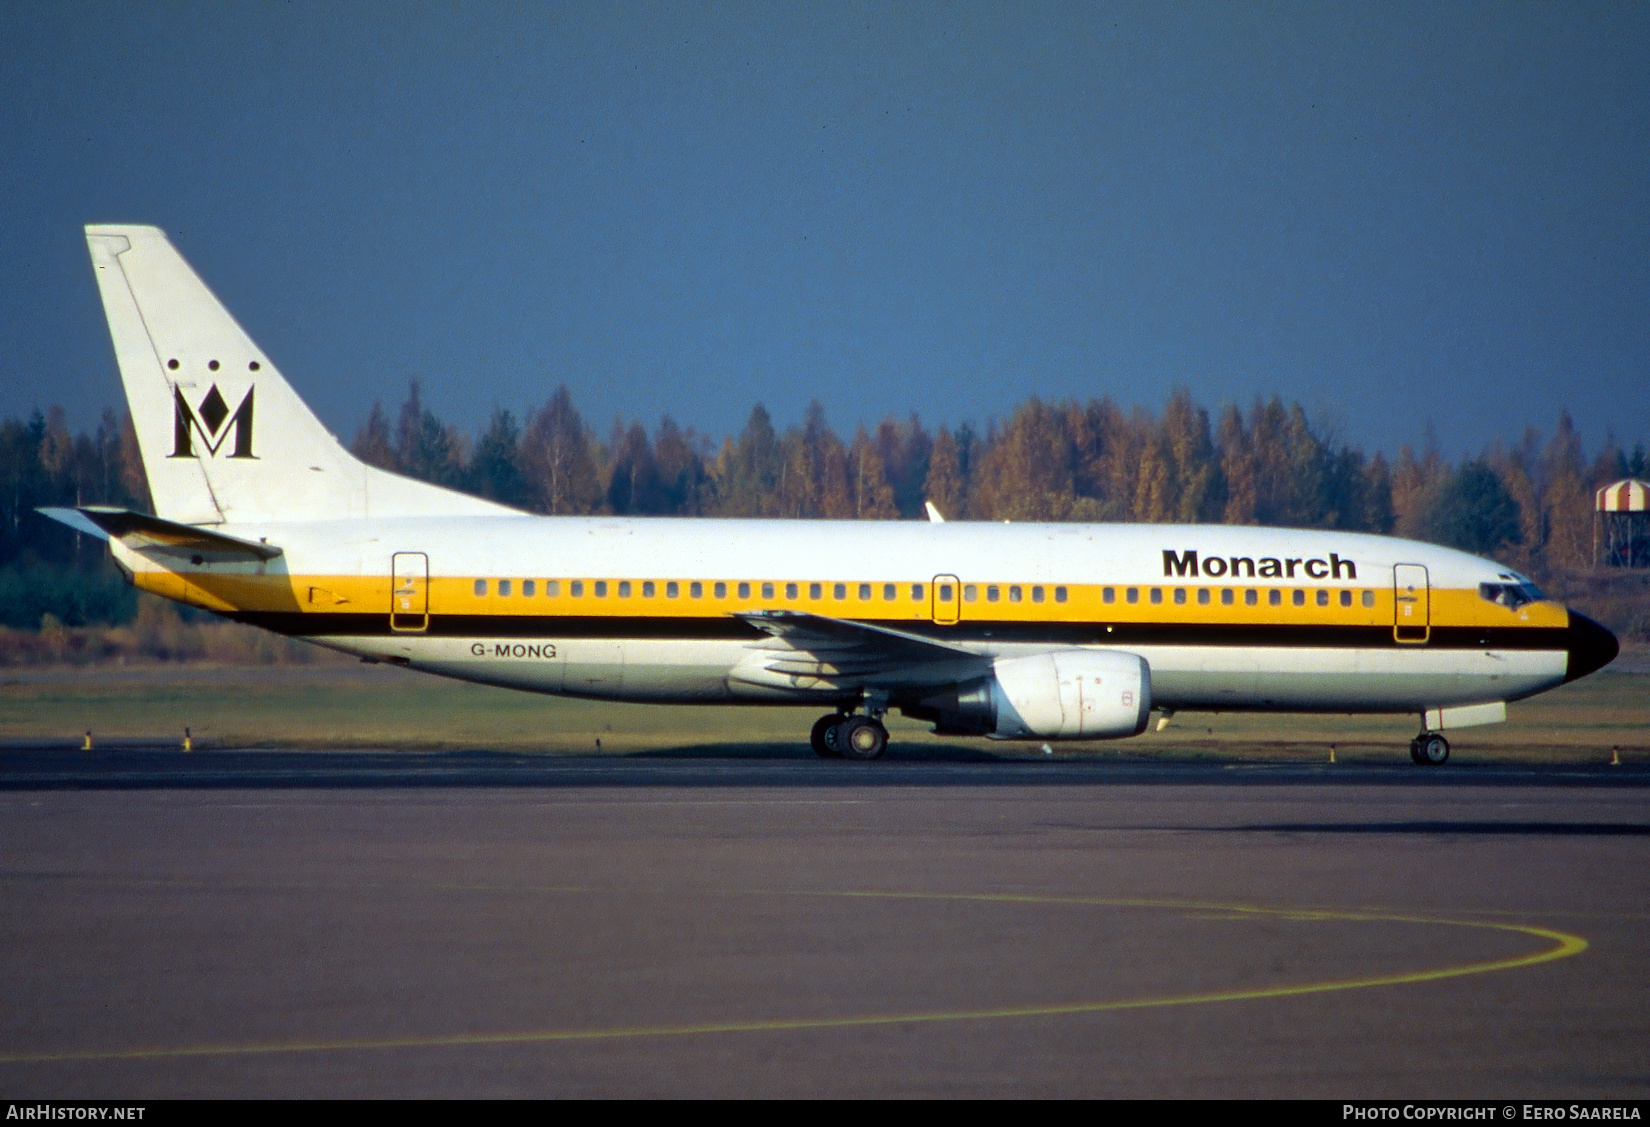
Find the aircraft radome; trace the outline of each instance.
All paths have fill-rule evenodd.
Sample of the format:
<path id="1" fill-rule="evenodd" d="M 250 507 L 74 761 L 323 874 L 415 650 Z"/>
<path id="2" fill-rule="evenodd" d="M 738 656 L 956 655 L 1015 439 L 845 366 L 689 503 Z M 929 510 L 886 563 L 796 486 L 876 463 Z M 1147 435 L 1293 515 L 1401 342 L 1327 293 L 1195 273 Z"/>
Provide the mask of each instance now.
<path id="1" fill-rule="evenodd" d="M 1417 714 L 1423 728 L 1410 747 L 1416 763 L 1443 763 L 1450 749 L 1441 731 L 1503 720 L 1507 704 L 1595 671 L 1616 656 L 1616 638 L 1598 624 L 1544 598 L 1529 580 L 1501 564 L 1433 545 L 1365 534 L 1231 526 L 790 521 L 536 516 L 365 466 L 329 433 L 157 228 L 92 225 L 85 230 L 155 507 L 155 516 L 99 507 L 48 510 L 58 520 L 107 539 L 115 562 L 138 588 L 323 646 L 450 677 L 544 693 L 631 701 L 810 705 L 823 710 L 810 741 L 820 756 L 872 759 L 885 750 L 887 709 L 934 723 L 934 732 L 1042 741 L 1123 737 L 1143 732 L 1153 709 Z"/>

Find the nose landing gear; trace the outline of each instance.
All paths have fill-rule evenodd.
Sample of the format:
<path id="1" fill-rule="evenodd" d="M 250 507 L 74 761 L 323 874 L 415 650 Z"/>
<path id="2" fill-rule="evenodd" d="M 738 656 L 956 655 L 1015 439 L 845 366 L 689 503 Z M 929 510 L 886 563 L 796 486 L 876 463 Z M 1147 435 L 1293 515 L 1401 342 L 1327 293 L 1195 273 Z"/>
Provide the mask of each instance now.
<path id="1" fill-rule="evenodd" d="M 1411 741 L 1410 752 L 1413 763 L 1425 766 L 1437 766 L 1446 763 L 1449 757 L 1450 745 L 1442 735 L 1437 733 L 1423 732 Z"/>

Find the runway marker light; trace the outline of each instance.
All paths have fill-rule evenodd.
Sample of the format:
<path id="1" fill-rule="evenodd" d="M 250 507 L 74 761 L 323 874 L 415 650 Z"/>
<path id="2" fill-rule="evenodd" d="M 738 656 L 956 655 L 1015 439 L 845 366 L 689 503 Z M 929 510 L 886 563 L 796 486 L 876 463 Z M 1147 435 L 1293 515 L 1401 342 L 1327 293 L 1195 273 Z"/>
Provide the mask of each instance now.
<path id="1" fill-rule="evenodd" d="M 86 751 L 92 750 L 92 734 L 91 730 L 87 730 L 85 733 L 83 745 L 81 750 Z"/>
<path id="2" fill-rule="evenodd" d="M 1329 763 L 1334 764 L 1337 762 L 1336 757 L 1336 746 L 1333 744 L 1329 744 Z"/>
<path id="3" fill-rule="evenodd" d="M 192 752 L 192 738 L 190 729 L 187 725 L 184 730 L 184 736 L 181 749 L 185 752 Z"/>
<path id="4" fill-rule="evenodd" d="M 1613 766 L 1621 766 L 1621 761 L 1619 755 L 1619 746 L 1613 746 L 1611 764 Z"/>

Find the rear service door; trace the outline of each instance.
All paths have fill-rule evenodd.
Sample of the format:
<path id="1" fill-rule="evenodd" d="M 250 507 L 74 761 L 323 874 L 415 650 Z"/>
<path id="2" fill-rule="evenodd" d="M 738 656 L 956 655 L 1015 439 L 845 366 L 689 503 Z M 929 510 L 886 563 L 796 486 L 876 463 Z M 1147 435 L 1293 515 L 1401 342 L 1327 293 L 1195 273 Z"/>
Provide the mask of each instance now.
<path id="1" fill-rule="evenodd" d="M 392 556 L 392 593 L 391 622 L 392 630 L 400 632 L 422 632 L 428 628 L 428 566 L 427 555 L 423 553 L 397 553 Z"/>
<path id="2" fill-rule="evenodd" d="M 1394 636 L 1398 642 L 1416 644 L 1428 641 L 1430 630 L 1430 603 L 1428 570 L 1422 565 L 1400 564 L 1394 566 L 1395 615 Z"/>
<path id="3" fill-rule="evenodd" d="M 960 617 L 961 589 L 959 582 L 955 576 L 947 575 L 938 575 L 933 578 L 931 589 L 932 595 L 932 619 L 937 624 L 949 625 L 957 623 Z"/>

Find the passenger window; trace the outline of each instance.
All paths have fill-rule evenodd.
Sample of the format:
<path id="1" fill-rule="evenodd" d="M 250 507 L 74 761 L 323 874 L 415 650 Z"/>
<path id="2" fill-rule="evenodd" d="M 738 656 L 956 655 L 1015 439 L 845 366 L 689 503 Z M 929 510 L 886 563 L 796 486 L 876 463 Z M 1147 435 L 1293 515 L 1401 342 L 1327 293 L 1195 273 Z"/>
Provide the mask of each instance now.
<path id="1" fill-rule="evenodd" d="M 1212 599 L 1209 588 L 1199 588 L 1197 592 L 1197 601 L 1199 605 L 1208 605 Z"/>
<path id="2" fill-rule="evenodd" d="M 618 597 L 623 598 L 629 598 L 632 594 L 632 585 L 631 581 L 619 581 L 618 586 Z"/>
<path id="3" fill-rule="evenodd" d="M 883 591 L 883 597 L 884 601 L 894 601 L 897 597 L 896 584 L 884 584 Z"/>
<path id="4" fill-rule="evenodd" d="M 1350 607 L 1353 603 L 1352 593 L 1350 590 L 1342 589 L 1339 594 L 1339 602 L 1342 607 Z"/>
<path id="5" fill-rule="evenodd" d="M 713 590 L 714 597 L 718 599 L 725 599 L 727 596 L 727 586 L 725 582 L 721 581 L 717 581 L 714 585 Z"/>
<path id="6" fill-rule="evenodd" d="M 1294 606 L 1304 606 L 1306 602 L 1305 591 L 1301 589 L 1295 589 L 1292 594 L 1292 601 Z"/>
<path id="7" fill-rule="evenodd" d="M 925 584 L 911 584 L 911 600 L 921 602 L 925 597 Z"/>
<path id="8" fill-rule="evenodd" d="M 1154 587 L 1150 589 L 1150 602 L 1153 604 L 1161 604 L 1163 600 L 1162 589 Z"/>
<path id="9" fill-rule="evenodd" d="M 1032 601 L 1035 603 L 1041 603 L 1045 601 L 1045 594 L 1044 587 L 1040 585 L 1032 586 Z"/>
<path id="10" fill-rule="evenodd" d="M 812 583 L 809 587 L 809 598 L 812 600 L 820 600 L 823 596 L 823 589 L 821 584 L 817 583 Z"/>
<path id="11" fill-rule="evenodd" d="M 861 583 L 858 588 L 858 598 L 862 601 L 870 601 L 872 598 L 872 588 L 870 584 L 866 583 Z"/>
<path id="12" fill-rule="evenodd" d="M 486 596 L 488 587 L 487 580 L 483 579 L 477 579 L 474 583 L 474 594 L 477 596 Z"/>
<path id="13" fill-rule="evenodd" d="M 1130 604 L 1137 604 L 1139 600 L 1139 589 L 1135 587 L 1128 587 L 1125 592 L 1126 602 Z"/>
<path id="14" fill-rule="evenodd" d="M 512 581 L 508 579 L 498 581 L 498 594 L 503 597 L 509 597 L 512 593 Z"/>
<path id="15" fill-rule="evenodd" d="M 1221 603 L 1225 606 L 1230 606 L 1234 604 L 1235 598 L 1233 589 L 1227 588 L 1221 589 Z"/>
<path id="16" fill-rule="evenodd" d="M 667 598 L 678 598 L 680 589 L 677 581 L 667 581 L 665 592 Z"/>
<path id="17" fill-rule="evenodd" d="M 656 593 L 656 587 L 654 581 L 644 581 L 642 584 L 642 596 L 648 598 L 654 597 Z M 625 593 L 621 587 L 621 595 Z"/>
<path id="18" fill-rule="evenodd" d="M 696 599 L 703 597 L 703 584 L 699 581 L 694 581 L 690 583 L 690 597 Z"/>
<path id="19" fill-rule="evenodd" d="M 761 584 L 761 590 L 762 598 L 769 601 L 775 597 L 775 587 L 773 583 L 769 582 L 765 582 Z M 743 589 L 745 585 L 741 583 L 741 589 Z"/>
<path id="20" fill-rule="evenodd" d="M 1250 606 L 1254 606 L 1258 604 L 1258 593 L 1256 589 L 1246 589 L 1245 594 L 1245 605 Z"/>
<path id="21" fill-rule="evenodd" d="M 551 580 L 546 582 L 546 597 L 560 597 L 560 585 L 558 580 Z"/>
<path id="22" fill-rule="evenodd" d="M 746 599 L 750 597 L 751 591 L 751 585 L 747 582 L 740 582 L 737 587 L 737 596 L 742 599 Z"/>
<path id="23" fill-rule="evenodd" d="M 1177 587 L 1173 589 L 1173 602 L 1177 605 L 1184 605 L 1186 602 L 1186 589 Z"/>
<path id="24" fill-rule="evenodd" d="M 949 603 L 953 600 L 953 590 L 951 584 L 937 584 L 937 590 L 938 600 L 942 602 Z"/>
<path id="25" fill-rule="evenodd" d="M 570 596 L 575 598 L 582 597 L 584 593 L 584 583 L 580 580 L 575 580 L 570 582 Z"/>
<path id="26" fill-rule="evenodd" d="M 1054 590 L 1056 603 L 1066 603 L 1068 599 L 1068 589 L 1064 586 L 1056 586 Z"/>
<path id="27" fill-rule="evenodd" d="M 786 584 L 785 591 L 785 597 L 789 600 L 796 600 L 799 595 L 798 585 L 792 582 Z"/>
<path id="28" fill-rule="evenodd" d="M 978 597 L 978 589 L 976 584 L 966 584 L 963 588 L 963 597 L 965 602 L 976 602 Z"/>
<path id="29" fill-rule="evenodd" d="M 1111 587 L 1104 587 L 1102 593 L 1102 599 L 1104 604 L 1111 604 L 1115 602 L 1115 589 Z"/>
<path id="30" fill-rule="evenodd" d="M 1008 601 L 1012 603 L 1018 603 L 1022 601 L 1023 595 L 1022 588 L 1018 585 L 1011 585 L 1008 589 Z"/>
<path id="31" fill-rule="evenodd" d="M 1000 597 L 1000 588 L 995 585 L 988 585 L 986 589 L 986 598 L 988 602 L 994 603 L 999 601 Z"/>
<path id="32" fill-rule="evenodd" d="M 1372 608 L 1375 604 L 1375 598 L 1373 590 L 1364 590 L 1362 593 L 1362 605 L 1367 608 Z"/>
<path id="33" fill-rule="evenodd" d="M 1268 603 L 1272 606 L 1280 606 L 1282 603 L 1282 592 L 1278 589 L 1274 588 L 1268 590 Z"/>
<path id="34" fill-rule="evenodd" d="M 833 598 L 837 600 L 845 600 L 847 597 L 847 589 L 846 584 L 838 583 L 833 585 Z"/>
<path id="35" fill-rule="evenodd" d="M 1318 606 L 1325 607 L 1329 605 L 1330 601 L 1328 591 L 1324 589 L 1319 589 L 1316 593 L 1316 602 Z"/>
<path id="36" fill-rule="evenodd" d="M 534 580 L 523 580 L 521 584 L 521 592 L 523 597 L 532 597 L 536 595 L 536 584 Z"/>
<path id="37" fill-rule="evenodd" d="M 607 581 L 599 581 L 594 582 L 593 591 L 594 597 L 603 598 L 607 596 L 608 592 L 608 585 Z"/>

